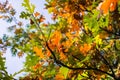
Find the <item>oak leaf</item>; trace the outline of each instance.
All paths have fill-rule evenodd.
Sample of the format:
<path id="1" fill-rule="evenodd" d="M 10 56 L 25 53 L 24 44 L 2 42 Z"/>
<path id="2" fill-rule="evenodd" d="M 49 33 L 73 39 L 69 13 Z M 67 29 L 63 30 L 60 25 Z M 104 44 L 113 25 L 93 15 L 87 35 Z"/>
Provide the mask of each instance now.
<path id="1" fill-rule="evenodd" d="M 36 45 L 34 48 L 33 46 L 33 51 L 37 53 L 35 54 L 41 58 L 44 58 L 44 56 L 42 52 L 42 48 L 38 48 Z"/>
<path id="2" fill-rule="evenodd" d="M 117 8 L 116 7 L 118 0 L 104 0 L 103 2 L 99 4 L 98 9 L 102 11 L 103 14 L 107 14 L 110 10 L 112 12 L 113 11 Z"/>
<path id="3" fill-rule="evenodd" d="M 40 15 L 40 13 L 38 12 L 36 12 L 34 13 L 35 17 L 41 16 Z"/>
<path id="4" fill-rule="evenodd" d="M 59 31 L 55 31 L 53 34 L 52 39 L 51 39 L 54 45 L 58 46 L 58 44 L 59 44 L 62 37 L 61 32 Z"/>
<path id="5" fill-rule="evenodd" d="M 41 16 L 38 20 L 40 21 L 38 22 L 43 22 L 45 19 L 45 17 L 41 15 Z"/>
<path id="6" fill-rule="evenodd" d="M 91 45 L 89 44 L 84 44 L 84 45 L 80 47 L 80 51 L 82 52 L 84 56 L 86 56 L 88 51 L 91 50 Z"/>

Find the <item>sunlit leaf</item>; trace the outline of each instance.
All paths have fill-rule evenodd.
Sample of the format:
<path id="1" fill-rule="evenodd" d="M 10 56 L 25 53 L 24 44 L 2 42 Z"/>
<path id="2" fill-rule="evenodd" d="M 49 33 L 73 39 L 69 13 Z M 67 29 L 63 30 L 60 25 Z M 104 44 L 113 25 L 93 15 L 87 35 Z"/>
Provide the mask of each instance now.
<path id="1" fill-rule="evenodd" d="M 23 1 L 22 6 L 24 6 L 26 10 L 30 12 L 31 13 L 33 13 L 35 8 L 35 5 L 31 4 L 29 0 L 24 0 L 24 3 Z"/>
<path id="2" fill-rule="evenodd" d="M 39 48 L 35 46 L 33 49 L 33 51 L 35 51 L 37 56 L 41 57 L 39 58 L 44 58 L 44 56 L 42 52 L 42 48 Z"/>
<path id="3" fill-rule="evenodd" d="M 117 8 L 116 7 L 118 0 L 104 0 L 103 2 L 99 4 L 100 8 L 101 11 L 102 9 L 103 13 L 103 14 L 107 14 L 107 13 L 110 11 L 108 10 L 113 11 Z"/>
<path id="4" fill-rule="evenodd" d="M 91 48 L 91 45 L 89 44 L 84 44 L 84 45 L 80 47 L 80 51 L 82 52 L 84 56 L 86 56 L 88 52 Z"/>
<path id="5" fill-rule="evenodd" d="M 67 77 L 69 71 L 70 70 L 64 67 L 61 67 L 59 71 L 59 72 L 63 74 L 64 78 L 68 78 Z"/>

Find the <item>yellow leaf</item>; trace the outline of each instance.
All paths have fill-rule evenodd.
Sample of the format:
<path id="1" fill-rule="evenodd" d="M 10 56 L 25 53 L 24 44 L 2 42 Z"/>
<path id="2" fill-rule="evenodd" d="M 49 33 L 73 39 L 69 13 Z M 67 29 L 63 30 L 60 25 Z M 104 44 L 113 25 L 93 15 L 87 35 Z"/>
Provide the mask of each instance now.
<path id="1" fill-rule="evenodd" d="M 101 40 L 100 35 L 97 35 L 95 38 L 96 45 L 97 44 L 102 44 L 102 38 Z"/>
<path id="2" fill-rule="evenodd" d="M 41 58 L 44 58 L 44 56 L 42 52 L 42 48 L 39 48 L 35 46 L 33 49 L 34 53 L 35 52 L 37 53 L 35 54 Z"/>

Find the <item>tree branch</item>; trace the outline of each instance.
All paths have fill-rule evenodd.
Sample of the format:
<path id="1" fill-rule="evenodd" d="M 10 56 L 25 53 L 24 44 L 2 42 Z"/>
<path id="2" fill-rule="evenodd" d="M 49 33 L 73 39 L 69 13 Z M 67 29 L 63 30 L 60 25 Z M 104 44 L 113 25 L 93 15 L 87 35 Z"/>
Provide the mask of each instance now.
<path id="1" fill-rule="evenodd" d="M 99 28 L 106 32 L 110 34 L 112 34 L 116 36 L 120 36 L 120 33 L 116 33 L 108 30 L 104 28 L 101 27 Z"/>
<path id="2" fill-rule="evenodd" d="M 36 20 L 33 14 L 32 13 L 33 20 L 36 26 L 41 33 L 46 43 L 46 41 L 47 41 L 43 32 L 40 26 L 39 25 L 39 24 Z"/>
<path id="3" fill-rule="evenodd" d="M 85 68 L 80 67 L 76 68 L 78 67 L 74 68 L 76 67 L 71 67 L 65 64 L 59 60 L 58 61 L 54 53 L 50 48 L 47 42 L 46 41 L 46 46 L 47 48 L 51 53 L 55 62 L 60 65 L 69 69 L 74 70 L 92 70 L 96 71 L 107 74 L 108 75 L 112 77 L 114 77 L 113 74 L 111 74 L 105 71 L 101 70 L 97 68 L 91 68 L 93 67 Z"/>
<path id="4" fill-rule="evenodd" d="M 103 61 L 110 69 L 112 73 L 112 75 L 115 79 L 115 74 L 112 67 L 108 61 L 107 62 L 107 58 L 106 60 L 103 55 L 101 55 L 99 50 L 97 49 L 95 49 L 99 52 L 96 53 L 101 56 L 100 57 L 104 60 Z M 104 49 L 104 51 L 105 51 L 105 50 Z"/>

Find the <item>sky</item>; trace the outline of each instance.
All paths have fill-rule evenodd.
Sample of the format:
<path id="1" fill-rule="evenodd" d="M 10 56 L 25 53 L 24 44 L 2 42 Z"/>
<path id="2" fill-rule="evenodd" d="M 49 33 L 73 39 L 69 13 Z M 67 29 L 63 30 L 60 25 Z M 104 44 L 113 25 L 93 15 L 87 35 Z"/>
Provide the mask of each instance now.
<path id="1" fill-rule="evenodd" d="M 15 74 L 13 73 L 17 72 L 22 69 L 23 65 L 24 60 L 25 62 L 25 57 L 21 58 L 16 57 L 18 56 L 14 57 L 12 56 L 9 48 L 4 56 L 6 57 L 6 62 L 7 70 L 9 74 Z M 45 1 L 46 0 L 31 0 L 29 1 L 33 4 L 35 4 L 36 8 L 35 12 L 36 11 L 37 11 L 44 15 L 46 18 L 46 22 L 51 21 L 50 14 L 48 14 L 47 10 L 43 9 L 45 6 L 44 7 Z M 27 21 L 19 19 L 19 14 L 22 13 L 20 12 L 24 10 L 24 6 L 23 8 L 21 5 L 23 1 L 24 0 L 8 0 L 16 11 L 17 12 L 15 16 L 17 19 L 18 20 L 22 21 L 24 23 L 28 22 Z M 7 30 L 7 26 L 8 27 L 12 25 L 6 22 L 7 21 L 0 20 L 0 36 L 1 38 L 3 34 L 9 34 Z M 2 1 L 3 2 L 6 0 L 0 0 L 0 3 Z M 18 75 L 17 74 L 16 78 L 21 75 L 22 74 Z M 12 24 L 14 24 L 13 22 Z"/>

